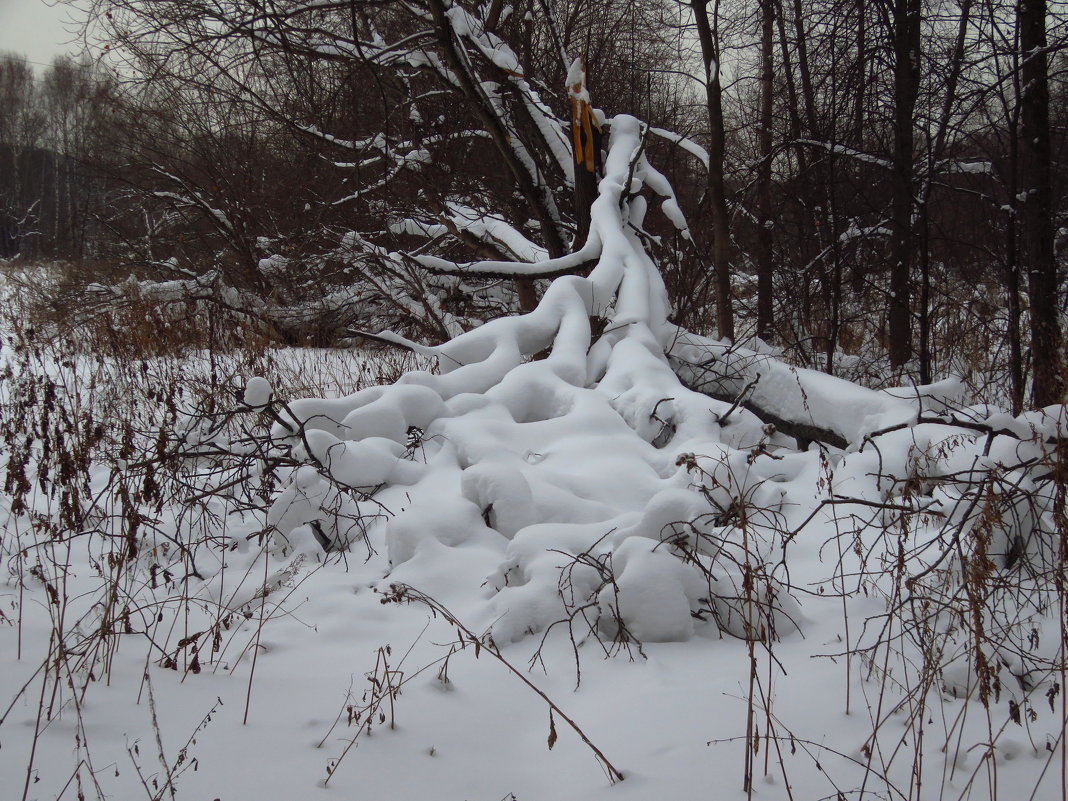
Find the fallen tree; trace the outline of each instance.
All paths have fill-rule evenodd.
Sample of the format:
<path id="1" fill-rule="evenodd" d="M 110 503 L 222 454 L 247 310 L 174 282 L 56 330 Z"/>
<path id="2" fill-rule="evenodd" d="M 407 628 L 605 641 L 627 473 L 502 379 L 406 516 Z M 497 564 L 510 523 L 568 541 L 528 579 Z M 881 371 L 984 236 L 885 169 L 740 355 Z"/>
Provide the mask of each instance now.
<path id="1" fill-rule="evenodd" d="M 592 261 L 589 276 L 561 275 L 550 284 L 533 312 L 494 320 L 433 347 L 388 332 L 377 335 L 434 361 L 438 371 L 409 371 L 393 385 L 371 388 L 342 399 L 300 399 L 276 410 L 275 444 L 300 463 L 268 515 L 280 552 L 344 548 L 364 537 L 376 537 L 388 550 L 392 581 L 404 583 L 408 567 L 437 550 L 476 542 L 496 560 L 484 581 L 491 591 L 482 620 L 494 642 L 505 643 L 579 617 L 597 635 L 640 641 L 686 639 L 702 615 L 712 615 L 724 631 L 757 640 L 796 628 L 798 608 L 785 554 L 808 510 L 822 497 L 900 516 L 925 512 L 933 549 L 944 519 L 970 530 L 994 514 L 974 494 L 993 490 L 979 473 L 1024 470 L 1037 523 L 1003 522 L 987 553 L 1026 554 L 1049 561 L 1054 490 L 1033 480 L 1054 455 L 1062 411 L 1055 408 L 1007 423 L 996 409 L 962 407 L 958 381 L 879 393 L 821 373 L 793 368 L 771 355 L 688 333 L 670 322 L 668 295 L 640 234 L 648 203 L 642 188 L 651 187 L 681 229 L 685 226 L 668 185 L 643 154 L 644 125 L 631 116 L 608 120 L 609 146 L 586 244 L 569 256 L 532 263 L 492 261 L 454 266 L 458 272 L 533 275 Z M 945 481 L 951 488 L 917 503 L 916 486 L 930 493 Z M 824 448 L 804 450 L 796 440 L 819 441 Z"/>

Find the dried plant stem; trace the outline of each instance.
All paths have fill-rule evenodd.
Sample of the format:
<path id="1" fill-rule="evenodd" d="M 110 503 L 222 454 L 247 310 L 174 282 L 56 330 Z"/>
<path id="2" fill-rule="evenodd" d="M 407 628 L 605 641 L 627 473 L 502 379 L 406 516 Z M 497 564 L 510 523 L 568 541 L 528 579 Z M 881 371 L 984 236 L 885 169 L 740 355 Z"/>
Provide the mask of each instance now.
<path id="1" fill-rule="evenodd" d="M 245 706 L 242 725 L 247 725 L 250 708 L 252 688 L 257 661 L 260 648 L 260 639 L 262 634 L 268 591 L 267 582 L 268 574 L 269 556 L 265 548 L 262 555 L 264 559 L 263 590 L 263 595 L 260 606 L 259 619 L 257 627 L 251 667 L 247 686 Z"/>
<path id="2" fill-rule="evenodd" d="M 388 602 L 423 604 L 458 629 L 462 636 L 461 647 L 474 646 L 476 656 L 482 651 L 487 652 L 547 704 L 552 713 L 560 717 L 574 731 L 593 753 L 612 784 L 623 781 L 625 775 L 612 764 L 604 754 L 589 738 L 577 723 L 562 710 L 548 695 L 529 680 L 526 675 L 505 658 L 492 640 L 480 637 L 473 632 L 445 607 L 433 598 L 408 585 L 399 584 L 391 586 L 391 595 L 384 600 Z"/>
<path id="3" fill-rule="evenodd" d="M 46 693 L 50 671 L 44 670 L 41 677 L 41 690 L 38 704 L 30 755 L 27 763 L 25 780 L 22 796 L 22 801 L 27 801 L 32 777 L 37 747 L 41 733 L 41 723 L 44 712 Z M 55 643 L 55 630 L 50 633 L 48 652 L 52 656 Z"/>

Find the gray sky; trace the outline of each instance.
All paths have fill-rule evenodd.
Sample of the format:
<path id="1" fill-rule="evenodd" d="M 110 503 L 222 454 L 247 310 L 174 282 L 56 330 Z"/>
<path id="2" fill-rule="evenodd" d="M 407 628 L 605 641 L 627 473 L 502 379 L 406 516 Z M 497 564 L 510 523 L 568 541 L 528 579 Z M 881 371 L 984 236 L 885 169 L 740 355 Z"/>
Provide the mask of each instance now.
<path id="1" fill-rule="evenodd" d="M 0 0 L 0 52 L 14 52 L 26 56 L 38 70 L 50 63 L 53 57 L 64 52 L 80 50 L 80 44 L 74 40 L 73 26 L 63 24 L 71 18 L 71 9 L 65 5 L 43 0 Z"/>

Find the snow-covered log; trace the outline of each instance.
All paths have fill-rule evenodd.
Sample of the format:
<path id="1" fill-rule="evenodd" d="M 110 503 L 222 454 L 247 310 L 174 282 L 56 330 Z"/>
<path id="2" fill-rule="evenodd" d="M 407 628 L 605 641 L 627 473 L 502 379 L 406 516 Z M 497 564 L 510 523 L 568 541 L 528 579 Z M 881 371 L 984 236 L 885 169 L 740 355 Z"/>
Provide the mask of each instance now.
<path id="1" fill-rule="evenodd" d="M 671 363 L 686 386 L 726 402 L 736 402 L 783 433 L 803 441 L 818 441 L 842 449 L 861 443 L 866 435 L 890 427 L 916 422 L 924 411 L 941 411 L 959 402 L 962 391 L 961 383 L 951 379 L 930 386 L 877 391 L 817 371 L 791 366 L 766 353 L 713 340 L 680 330 L 669 351 Z"/>

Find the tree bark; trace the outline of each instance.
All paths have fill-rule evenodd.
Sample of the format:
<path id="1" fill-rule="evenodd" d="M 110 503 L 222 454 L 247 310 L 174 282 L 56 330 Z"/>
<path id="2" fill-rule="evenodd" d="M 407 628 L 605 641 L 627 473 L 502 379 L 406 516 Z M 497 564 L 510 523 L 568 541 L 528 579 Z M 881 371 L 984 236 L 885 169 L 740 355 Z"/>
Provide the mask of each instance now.
<path id="1" fill-rule="evenodd" d="M 919 253 L 920 263 L 920 293 L 918 314 L 919 326 L 919 356 L 920 384 L 928 384 L 933 380 L 932 371 L 931 315 L 930 302 L 931 287 L 930 274 L 931 258 L 930 249 L 930 234 L 931 198 L 936 167 L 946 152 L 952 114 L 958 102 L 957 89 L 961 73 L 963 69 L 973 0 L 961 0 L 956 37 L 945 83 L 945 93 L 932 144 L 928 147 L 926 173 L 918 201 L 918 226 L 921 245 Z"/>
<path id="2" fill-rule="evenodd" d="M 773 49 L 774 41 L 775 9 L 774 0 L 762 0 L 761 70 L 760 80 L 761 92 L 759 143 L 761 161 L 758 173 L 758 192 L 757 273 L 758 279 L 757 318 L 757 333 L 760 338 L 770 342 L 774 338 L 773 285 L 772 181 L 773 133 L 772 129 L 774 61 Z"/>
<path id="3" fill-rule="evenodd" d="M 892 367 L 901 368 L 912 356 L 912 344 L 909 282 L 913 250 L 914 170 L 913 166 L 914 146 L 913 122 L 919 90 L 921 33 L 920 22 L 921 0 L 895 0 L 893 10 L 894 40 L 894 70 L 895 128 L 892 179 L 891 262 L 889 310 L 889 354 Z"/>
<path id="4" fill-rule="evenodd" d="M 722 106 L 722 89 L 717 30 L 710 21 L 707 8 L 708 0 L 691 0 L 700 42 L 705 71 L 706 99 L 710 130 L 709 136 L 708 201 L 711 211 L 713 235 L 712 258 L 717 290 L 717 328 L 719 337 L 734 341 L 735 336 L 731 292 L 730 251 L 730 231 L 724 175 L 725 141 L 725 124 Z"/>
<path id="5" fill-rule="evenodd" d="M 1060 366 L 1061 335 L 1057 314 L 1058 287 L 1054 247 L 1053 206 L 1052 202 L 1048 72 L 1046 45 L 1046 0 L 1018 0 L 1017 21 L 1022 60 L 1021 71 L 1019 160 L 1020 164 L 1020 192 L 1023 199 L 1020 205 L 1022 260 L 1028 274 L 1032 364 L 1032 401 L 1039 407 L 1061 402 L 1063 395 L 1063 383 Z"/>
<path id="6" fill-rule="evenodd" d="M 1019 219 L 1018 196 L 1019 166 L 1019 116 L 1017 108 L 1010 118 L 1009 142 L 1008 201 L 1005 207 L 1006 213 L 1006 235 L 1005 288 L 1008 301 L 1008 319 L 1010 394 L 1013 415 L 1019 415 L 1022 411 L 1025 391 L 1021 329 L 1021 318 L 1018 223 Z"/>

